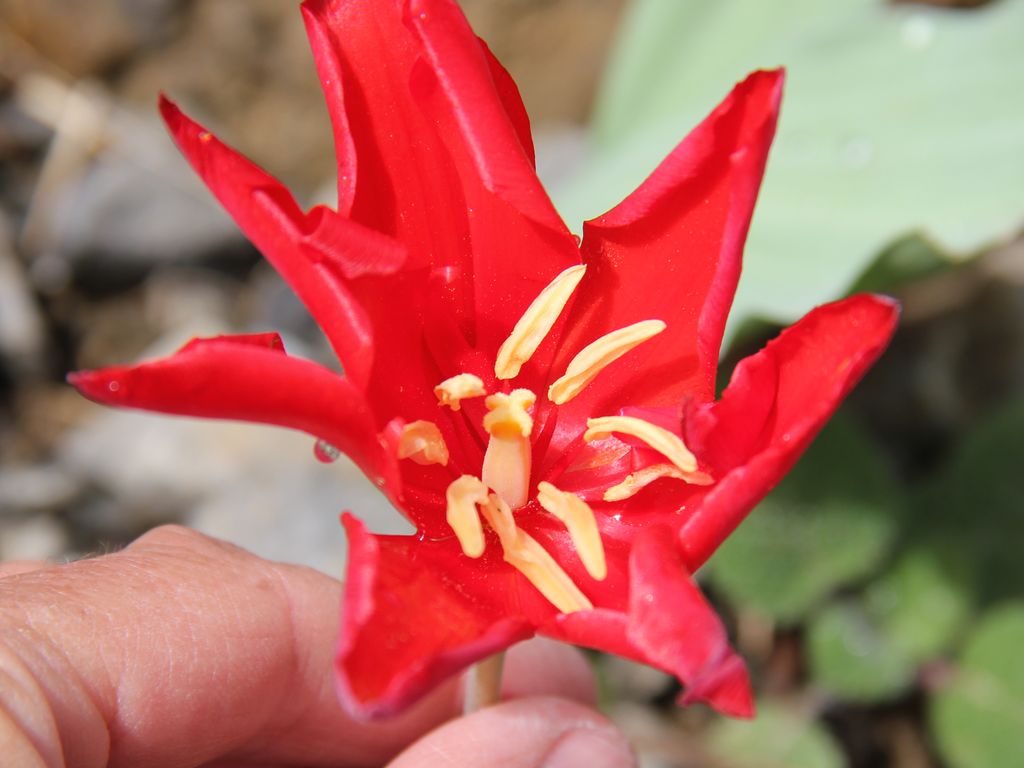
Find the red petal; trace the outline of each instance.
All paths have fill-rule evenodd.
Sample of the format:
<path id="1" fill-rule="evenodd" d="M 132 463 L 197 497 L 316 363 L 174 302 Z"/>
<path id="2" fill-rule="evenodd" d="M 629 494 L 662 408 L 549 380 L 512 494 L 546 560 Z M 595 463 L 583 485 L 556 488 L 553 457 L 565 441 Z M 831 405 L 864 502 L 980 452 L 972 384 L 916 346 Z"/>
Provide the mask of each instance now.
<path id="1" fill-rule="evenodd" d="M 531 165 L 535 166 L 535 151 L 529 117 L 522 100 L 518 87 L 511 76 L 494 55 L 484 40 L 477 38 L 478 43 L 486 57 L 490 73 L 496 91 L 502 103 L 506 113 L 516 132 L 519 142 Z"/>
<path id="2" fill-rule="evenodd" d="M 815 309 L 756 354 L 740 362 L 719 403 L 693 409 L 686 421 L 696 451 L 715 468 L 716 481 L 679 533 L 685 561 L 692 571 L 699 567 L 744 518 L 747 513 L 785 474 L 851 389 L 885 348 L 898 322 L 898 304 L 883 296 L 859 295 Z"/>
<path id="3" fill-rule="evenodd" d="M 287 190 L 275 179 L 215 138 L 204 128 L 187 117 L 170 101 L 162 98 L 160 106 L 164 118 L 181 151 L 245 233 L 296 292 L 315 317 L 341 359 L 348 376 L 362 388 L 366 381 L 373 354 L 371 327 L 364 312 L 346 287 L 346 280 L 369 274 L 391 274 L 401 265 L 406 253 L 398 243 L 348 220 L 321 206 L 304 215 Z"/>
<path id="4" fill-rule="evenodd" d="M 739 273 L 743 245 L 776 123 L 783 77 L 781 71 L 757 72 L 747 78 L 674 150 L 637 190 L 611 211 L 585 225 L 582 251 L 588 267 L 569 324 L 574 330 L 560 350 L 559 376 L 573 354 L 587 343 L 608 332 L 643 319 L 662 319 L 668 328 L 608 368 L 581 395 L 564 407 L 572 410 L 562 416 L 576 421 L 588 414 L 607 413 L 612 406 L 675 404 L 688 394 L 707 401 L 713 396 L 718 353 L 726 318 Z"/>
<path id="5" fill-rule="evenodd" d="M 456 4 L 450 0 L 410 0 L 409 21 L 424 50 L 423 66 L 414 74 L 414 94 L 421 109 L 431 115 L 462 180 L 472 245 L 473 305 L 475 309 L 474 345 L 492 359 L 515 323 L 539 292 L 563 269 L 579 262 L 578 248 L 538 180 L 531 157 L 520 138 L 528 123 L 520 102 L 509 93 L 514 86 L 502 70 L 496 70 L 487 50 L 481 46 Z M 535 389 L 544 383 L 554 342 L 561 330 L 554 330 L 551 342 L 537 351 L 517 385 Z"/>
<path id="6" fill-rule="evenodd" d="M 371 414 L 363 396 L 345 378 L 317 364 L 284 354 L 275 334 L 194 340 L 170 357 L 134 366 L 121 366 L 69 374 L 68 379 L 83 395 L 103 404 L 198 417 L 230 419 L 271 424 L 300 430 L 325 440 L 349 455 L 371 479 L 387 486 L 394 496 L 399 491 L 395 462 L 378 441 Z"/>
<path id="7" fill-rule="evenodd" d="M 542 626 L 542 634 L 635 659 L 672 673 L 687 687 L 681 703 L 703 701 L 724 714 L 748 718 L 753 712 L 753 700 L 748 677 L 742 661 L 729 647 L 724 627 L 693 581 L 673 543 L 670 529 L 658 526 L 644 528 L 636 537 L 629 556 L 630 590 L 628 612 L 602 609 L 559 616 Z"/>
<path id="8" fill-rule="evenodd" d="M 468 561 L 455 544 L 424 542 L 412 537 L 370 535 L 361 522 L 347 514 L 342 517 L 349 539 L 348 574 L 336 666 L 339 695 L 349 713 L 362 719 L 396 714 L 438 683 L 472 663 L 533 635 L 533 627 L 500 604 L 474 598 L 463 568 L 451 568 L 458 558 Z"/>

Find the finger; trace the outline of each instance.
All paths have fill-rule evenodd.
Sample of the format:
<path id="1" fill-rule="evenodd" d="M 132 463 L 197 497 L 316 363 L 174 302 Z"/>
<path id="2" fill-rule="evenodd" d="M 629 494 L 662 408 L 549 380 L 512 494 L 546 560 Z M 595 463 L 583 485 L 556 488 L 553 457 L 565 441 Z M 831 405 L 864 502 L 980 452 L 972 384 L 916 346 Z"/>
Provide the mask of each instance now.
<path id="1" fill-rule="evenodd" d="M 332 666 L 342 585 L 312 570 L 267 562 L 234 547 L 179 528 L 165 528 L 149 534 L 121 553 L 21 576 L 16 584 L 0 581 L 0 626 L 31 628 L 23 632 L 0 634 L 25 662 L 29 676 L 43 695 L 26 698 L 51 702 L 51 710 L 24 716 L 62 745 L 70 765 L 193 765 L 224 757 L 305 764 L 379 765 L 420 735 L 456 713 L 459 696 L 454 682 L 443 687 L 402 717 L 375 724 L 357 724 L 343 715 L 333 691 Z M 567 649 L 526 645 L 510 654 L 509 667 L 525 677 L 509 694 L 549 693 L 592 698 L 589 670 Z M 533 654 L 544 672 L 531 676 Z"/>
<path id="2" fill-rule="evenodd" d="M 45 561 L 27 560 L 17 560 L 0 563 L 0 578 L 28 573 L 49 567 L 51 564 Z"/>
<path id="3" fill-rule="evenodd" d="M 505 768 L 623 768 L 637 764 L 626 741 L 612 724 L 594 711 L 575 703 L 555 698 L 527 698 L 494 706 L 448 723 L 419 740 L 392 762 L 389 768 L 449 768 L 453 765 L 498 766 Z"/>

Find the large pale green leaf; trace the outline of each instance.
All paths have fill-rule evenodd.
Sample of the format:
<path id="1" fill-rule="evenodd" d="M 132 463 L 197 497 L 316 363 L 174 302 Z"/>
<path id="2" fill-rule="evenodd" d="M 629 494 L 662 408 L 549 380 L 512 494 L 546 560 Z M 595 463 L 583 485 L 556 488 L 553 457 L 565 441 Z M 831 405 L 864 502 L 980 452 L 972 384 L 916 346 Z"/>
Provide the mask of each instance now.
<path id="1" fill-rule="evenodd" d="M 979 10 L 958 11 L 878 0 L 795 0 L 783 4 L 754 0 L 636 0 L 611 65 L 595 117 L 595 148 L 588 170 L 571 185 L 555 190 L 556 199 L 571 225 L 602 212 L 626 195 L 718 100 L 751 69 L 786 65 L 788 76 L 781 124 L 753 225 L 733 319 L 738 322 L 753 313 L 784 321 L 845 292 L 882 249 L 898 237 L 917 230 L 962 256 L 994 240 L 1011 234 L 1024 220 L 1024 0 L 1001 0 Z"/>
<path id="2" fill-rule="evenodd" d="M 950 684 L 933 698 L 930 713 L 930 720 L 938 746 L 951 768 L 1015 768 L 1024 765 L 1024 626 L 1024 603 L 1018 601 L 988 614 L 981 622 L 966 648 Z"/>
<path id="3" fill-rule="evenodd" d="M 742 608 L 751 609 L 783 621 L 795 621 L 838 587 L 872 573 L 887 550 L 896 529 L 901 505 L 900 491 L 885 462 L 859 427 L 841 414 L 829 424 L 793 470 L 761 504 L 717 552 L 708 565 L 713 582 Z"/>
<path id="4" fill-rule="evenodd" d="M 726 765 L 736 768 L 842 768 L 845 764 L 842 754 L 831 736 L 821 725 L 805 716 L 776 704 L 762 703 L 756 717 L 753 721 L 719 720 L 711 727 L 708 738 L 710 750 Z"/>

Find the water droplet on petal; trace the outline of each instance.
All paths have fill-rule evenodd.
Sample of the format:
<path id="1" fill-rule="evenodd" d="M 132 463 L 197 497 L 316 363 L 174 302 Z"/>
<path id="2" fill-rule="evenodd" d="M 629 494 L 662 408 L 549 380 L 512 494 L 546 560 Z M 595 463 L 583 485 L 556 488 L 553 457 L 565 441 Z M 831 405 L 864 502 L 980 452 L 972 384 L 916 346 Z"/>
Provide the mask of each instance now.
<path id="1" fill-rule="evenodd" d="M 338 448 L 324 440 L 320 439 L 314 444 L 314 455 L 321 463 L 332 463 L 340 458 L 341 453 Z"/>
<path id="2" fill-rule="evenodd" d="M 116 392 L 120 390 L 121 386 L 119 382 L 115 380 L 108 382 L 108 390 L 112 392 Z"/>

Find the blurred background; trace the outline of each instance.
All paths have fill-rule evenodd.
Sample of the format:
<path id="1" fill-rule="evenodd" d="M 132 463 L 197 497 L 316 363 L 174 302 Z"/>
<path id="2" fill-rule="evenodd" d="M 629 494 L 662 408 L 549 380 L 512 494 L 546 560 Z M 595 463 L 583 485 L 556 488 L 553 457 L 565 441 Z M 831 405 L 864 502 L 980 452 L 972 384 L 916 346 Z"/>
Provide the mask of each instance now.
<path id="1" fill-rule="evenodd" d="M 701 575 L 755 676 L 761 714 L 749 724 L 673 707 L 674 685 L 664 674 L 597 656 L 608 711 L 632 737 L 647 768 L 1015 767 L 1024 765 L 1024 223 L 1024 0 L 900 2 L 877 0 L 463 0 L 471 21 L 517 79 L 535 126 L 540 173 L 573 230 L 618 201 L 752 68 L 786 65 L 789 73 L 780 128 L 751 234 L 721 373 L 814 305 L 859 289 L 887 292 L 904 302 L 903 323 L 889 351 L 794 471 L 740 529 Z M 104 410 L 87 402 L 62 382 L 67 371 L 164 354 L 196 335 L 276 329 L 293 353 L 326 360 L 329 350 L 301 307 L 194 179 L 156 119 L 155 94 L 164 90 L 225 139 L 286 181 L 305 202 L 329 200 L 334 168 L 327 118 L 295 3 L 287 0 L 0 0 L 0 559 L 72 559 L 120 547 L 155 524 L 179 521 L 271 557 L 343 573 L 344 543 L 336 513 L 350 507 L 379 532 L 409 530 L 344 460 L 327 466 L 313 459 L 312 439 L 264 428 Z"/>

